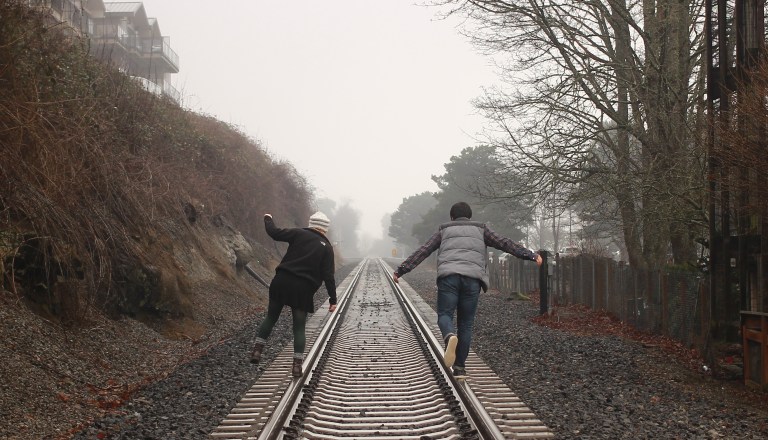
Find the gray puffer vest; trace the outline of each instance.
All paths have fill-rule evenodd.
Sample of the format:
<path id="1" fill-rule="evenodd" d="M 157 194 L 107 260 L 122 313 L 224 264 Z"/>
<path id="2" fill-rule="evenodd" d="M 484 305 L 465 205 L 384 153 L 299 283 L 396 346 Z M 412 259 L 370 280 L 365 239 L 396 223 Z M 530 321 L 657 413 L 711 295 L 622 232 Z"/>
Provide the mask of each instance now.
<path id="1" fill-rule="evenodd" d="M 453 274 L 458 274 L 478 279 L 481 281 L 483 291 L 487 291 L 489 281 L 486 269 L 487 253 L 484 237 L 484 223 L 475 222 L 465 219 L 460 219 L 440 225 L 441 241 L 437 257 L 437 278 Z"/>

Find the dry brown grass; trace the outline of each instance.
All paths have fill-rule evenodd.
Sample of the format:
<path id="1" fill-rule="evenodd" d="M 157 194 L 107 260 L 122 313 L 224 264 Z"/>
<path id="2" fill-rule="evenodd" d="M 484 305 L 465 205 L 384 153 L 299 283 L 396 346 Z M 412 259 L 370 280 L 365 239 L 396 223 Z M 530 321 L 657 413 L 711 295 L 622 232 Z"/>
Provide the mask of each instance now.
<path id="1" fill-rule="evenodd" d="M 236 129 L 210 117 L 188 112 L 169 100 L 148 93 L 126 75 L 88 56 L 87 41 L 68 36 L 17 0 L 0 0 L 0 249 L 0 267 L 4 289 L 34 305 L 42 313 L 62 321 L 77 322 L 93 307 L 124 312 L 127 302 L 156 302 L 185 288 L 183 274 L 176 271 L 173 255 L 180 243 L 198 247 L 204 256 L 208 245 L 195 233 L 201 228 L 229 225 L 253 240 L 266 240 L 261 220 L 263 212 L 271 212 L 288 223 L 301 224 L 309 216 L 313 192 L 307 183 L 289 164 L 273 160 L 258 143 Z M 179 307 L 183 313 L 183 300 L 165 298 L 169 307 Z"/>

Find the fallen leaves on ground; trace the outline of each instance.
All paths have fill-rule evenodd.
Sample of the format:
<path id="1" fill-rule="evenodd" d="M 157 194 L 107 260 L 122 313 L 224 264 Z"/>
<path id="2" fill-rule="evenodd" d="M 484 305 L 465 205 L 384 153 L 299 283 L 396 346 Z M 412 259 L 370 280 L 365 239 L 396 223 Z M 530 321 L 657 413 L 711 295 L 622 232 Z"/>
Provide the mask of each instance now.
<path id="1" fill-rule="evenodd" d="M 667 336 L 651 334 L 640 330 L 620 320 L 606 311 L 600 310 L 593 310 L 586 306 L 577 304 L 553 308 L 551 313 L 547 315 L 542 315 L 532 318 L 533 322 L 543 326 L 564 331 L 581 336 L 615 336 L 639 342 L 648 347 L 655 347 L 672 356 L 694 371 L 701 371 L 704 362 L 698 350 L 686 347 L 680 342 Z"/>
<path id="2" fill-rule="evenodd" d="M 685 347 L 682 343 L 667 336 L 657 335 L 642 331 L 620 320 L 606 311 L 598 310 L 593 310 L 586 306 L 577 304 L 553 308 L 550 314 L 537 316 L 531 319 L 536 324 L 570 333 L 579 336 L 615 336 L 638 342 L 649 348 L 657 348 L 663 353 L 677 361 L 689 370 L 702 376 L 709 376 L 709 373 L 704 373 L 704 361 L 698 350 Z M 722 389 L 728 389 L 732 396 L 742 402 L 749 402 L 757 407 L 768 407 L 768 393 L 744 387 L 743 381 L 718 380 L 718 387 Z M 733 362 L 733 356 L 724 356 L 718 361 L 724 363 Z"/>

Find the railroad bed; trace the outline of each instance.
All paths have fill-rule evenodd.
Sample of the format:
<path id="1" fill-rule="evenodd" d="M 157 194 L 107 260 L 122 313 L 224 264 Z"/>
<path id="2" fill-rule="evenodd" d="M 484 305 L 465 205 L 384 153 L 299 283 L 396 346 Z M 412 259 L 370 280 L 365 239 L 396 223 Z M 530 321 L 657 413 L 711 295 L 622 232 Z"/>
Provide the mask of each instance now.
<path id="1" fill-rule="evenodd" d="M 388 439 L 426 439 L 553 438 L 552 434 L 511 390 L 471 351 L 467 363 L 468 380 L 456 381 L 442 363 L 442 344 L 435 313 L 402 279 L 396 286 L 391 279 L 392 269 L 380 260 L 364 260 L 339 286 L 339 304 L 336 312 L 328 314 L 326 302 L 309 320 L 306 327 L 308 352 L 304 364 L 304 377 L 296 379 L 291 378 L 292 345 L 287 346 L 245 394 L 231 412 L 211 434 L 211 439 L 242 439 L 295 438 L 322 439 L 345 438 Z"/>

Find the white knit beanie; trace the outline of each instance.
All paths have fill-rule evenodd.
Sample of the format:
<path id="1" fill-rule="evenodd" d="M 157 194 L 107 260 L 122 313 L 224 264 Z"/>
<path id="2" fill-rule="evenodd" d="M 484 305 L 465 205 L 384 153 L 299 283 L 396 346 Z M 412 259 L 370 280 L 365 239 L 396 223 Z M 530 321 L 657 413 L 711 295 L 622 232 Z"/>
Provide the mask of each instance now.
<path id="1" fill-rule="evenodd" d="M 318 211 L 311 216 L 309 220 L 308 228 L 314 228 L 320 230 L 325 233 L 327 233 L 329 228 L 330 222 L 327 216 L 323 213 Z"/>

